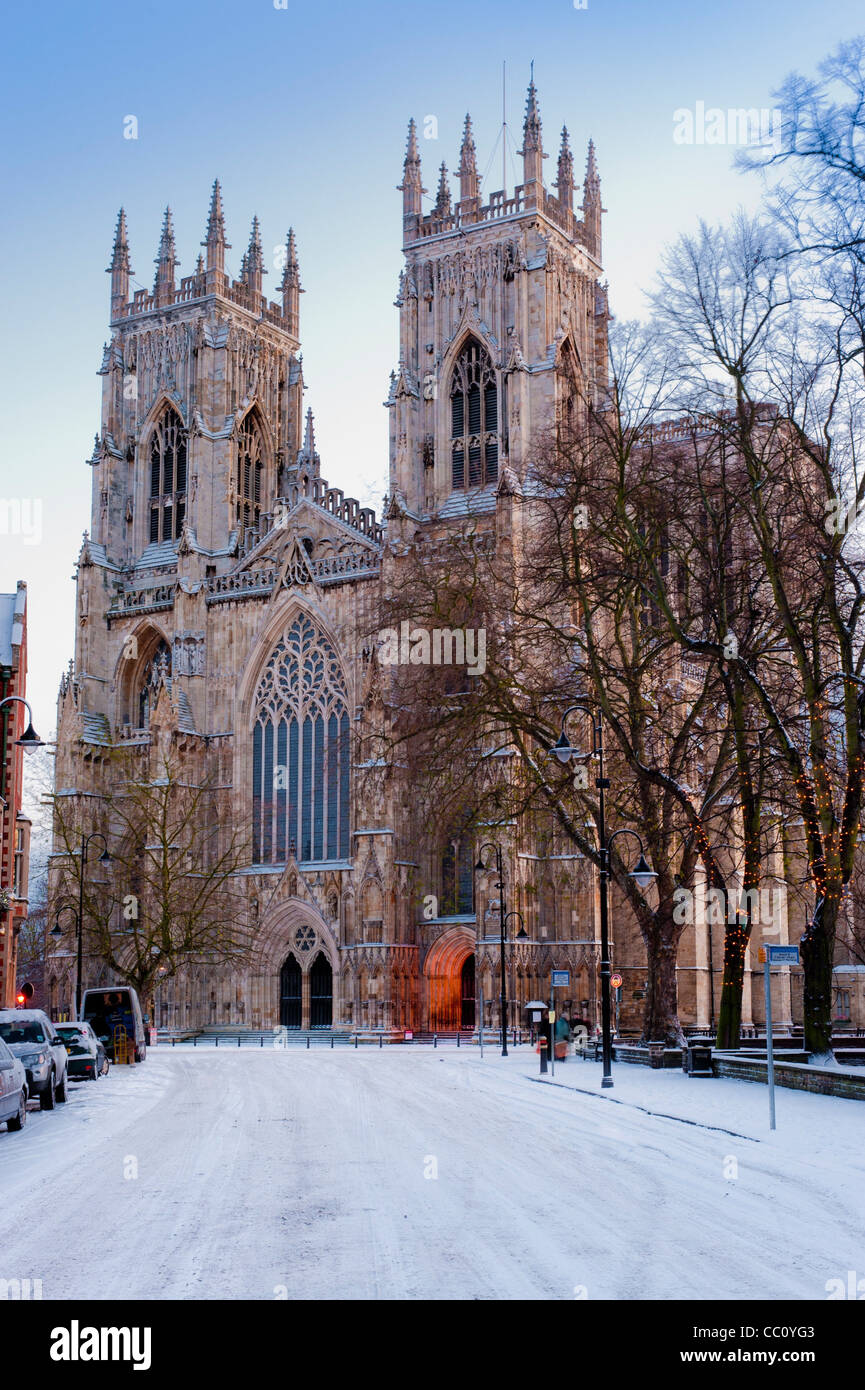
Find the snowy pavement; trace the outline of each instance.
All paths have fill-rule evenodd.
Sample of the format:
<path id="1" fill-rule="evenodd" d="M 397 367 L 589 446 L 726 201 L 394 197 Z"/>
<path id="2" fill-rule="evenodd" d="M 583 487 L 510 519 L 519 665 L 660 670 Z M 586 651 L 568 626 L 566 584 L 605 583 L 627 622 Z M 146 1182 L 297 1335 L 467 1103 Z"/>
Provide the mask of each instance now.
<path id="1" fill-rule="evenodd" d="M 537 1057 L 524 1046 L 504 1061 L 489 1046 L 482 1060 L 475 1049 L 176 1049 L 152 1050 L 144 1067 L 114 1068 L 108 1080 L 72 1086 L 70 1103 L 50 1114 L 31 1109 L 23 1134 L 0 1133 L 0 1279 L 42 1279 L 43 1297 L 234 1299 L 826 1299 L 826 1281 L 865 1275 L 865 1105 L 779 1089 L 777 1131 L 770 1135 L 764 1086 L 617 1065 L 614 1090 L 600 1094 L 600 1066 L 571 1059 L 556 1068 L 555 1082 L 537 1079 Z"/>

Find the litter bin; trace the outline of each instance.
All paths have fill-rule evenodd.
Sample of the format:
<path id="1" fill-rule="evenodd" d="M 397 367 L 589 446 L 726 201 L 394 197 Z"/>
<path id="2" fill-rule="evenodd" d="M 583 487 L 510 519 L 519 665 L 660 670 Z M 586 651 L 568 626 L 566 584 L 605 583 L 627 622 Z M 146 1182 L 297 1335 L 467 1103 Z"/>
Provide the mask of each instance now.
<path id="1" fill-rule="evenodd" d="M 690 1077 L 712 1077 L 712 1044 L 704 1041 L 691 1041 L 686 1049 L 687 1065 L 686 1069 Z"/>

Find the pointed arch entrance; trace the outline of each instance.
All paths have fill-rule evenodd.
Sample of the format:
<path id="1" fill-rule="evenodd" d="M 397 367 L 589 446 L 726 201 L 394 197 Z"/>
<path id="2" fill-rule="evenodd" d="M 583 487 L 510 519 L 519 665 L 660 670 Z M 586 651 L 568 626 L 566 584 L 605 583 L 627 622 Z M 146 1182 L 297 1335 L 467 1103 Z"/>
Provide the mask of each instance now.
<path id="1" fill-rule="evenodd" d="M 429 948 L 424 963 L 425 1027 L 436 1032 L 450 1032 L 474 1026 L 475 960 L 476 941 L 473 926 L 456 926 L 443 932 Z"/>
<path id="2" fill-rule="evenodd" d="M 287 1028 L 300 1028 L 302 1020 L 302 971 L 299 963 L 292 952 L 284 962 L 280 974 L 280 1023 Z"/>
<path id="3" fill-rule="evenodd" d="M 329 961 L 323 952 L 319 952 L 312 964 L 310 972 L 310 1027 L 315 1028 L 330 1028 L 333 1017 L 333 972 Z"/>

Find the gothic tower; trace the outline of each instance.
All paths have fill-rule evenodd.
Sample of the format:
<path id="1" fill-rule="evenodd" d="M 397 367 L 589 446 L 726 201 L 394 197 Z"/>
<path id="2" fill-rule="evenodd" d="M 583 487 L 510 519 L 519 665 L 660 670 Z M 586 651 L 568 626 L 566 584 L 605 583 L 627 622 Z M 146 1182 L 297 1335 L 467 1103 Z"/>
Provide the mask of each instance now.
<path id="1" fill-rule="evenodd" d="M 600 183 L 592 143 L 589 147 L 581 217 L 574 211 L 574 169 L 567 131 L 563 129 L 555 195 L 544 185 L 542 126 L 537 92 L 533 80 L 528 91 L 523 131 L 523 181 L 510 196 L 504 188 L 484 195 L 480 188 L 472 123 L 467 115 L 459 158 L 459 200 L 453 205 L 446 167 L 442 163 L 434 206 L 424 214 L 421 165 L 415 121 L 410 122 L 402 185 L 404 262 L 396 303 L 400 311 L 400 353 L 389 396 L 391 508 L 422 520 L 492 509 L 495 488 L 505 467 L 522 481 L 529 465 L 532 445 L 553 428 L 577 393 L 595 398 L 606 382 L 607 296 L 602 284 Z"/>

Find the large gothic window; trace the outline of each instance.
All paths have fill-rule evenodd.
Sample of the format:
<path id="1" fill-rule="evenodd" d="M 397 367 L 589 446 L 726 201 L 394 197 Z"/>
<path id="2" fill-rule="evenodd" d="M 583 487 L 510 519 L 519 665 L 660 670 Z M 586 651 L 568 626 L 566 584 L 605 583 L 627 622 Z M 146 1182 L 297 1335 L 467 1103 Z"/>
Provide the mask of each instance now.
<path id="1" fill-rule="evenodd" d="M 154 428 L 150 444 L 150 458 L 149 541 L 153 543 L 178 539 L 181 533 L 186 510 L 187 472 L 187 454 L 185 433 L 180 416 L 169 406 L 162 415 Z"/>
<path id="2" fill-rule="evenodd" d="M 241 542 L 250 530 L 259 530 L 264 484 L 264 466 L 261 433 L 253 416 L 248 413 L 242 424 L 238 440 L 235 483 L 236 503 L 236 523 Z"/>
<path id="3" fill-rule="evenodd" d="M 137 729 L 149 729 L 151 713 L 163 683 L 170 684 L 172 661 L 170 649 L 164 639 L 160 639 L 153 653 L 143 667 L 137 686 L 136 701 Z"/>
<path id="4" fill-rule="evenodd" d="M 477 340 L 469 339 L 455 364 L 451 386 L 452 486 L 454 490 L 484 486 L 497 478 L 499 450 L 498 411 L 498 392 L 495 373 L 489 356 Z"/>
<path id="5" fill-rule="evenodd" d="M 474 908 L 473 892 L 474 882 L 474 841 L 467 829 L 460 833 L 453 833 L 444 844 L 441 860 L 441 898 L 440 911 L 442 916 L 470 914 Z"/>
<path id="6" fill-rule="evenodd" d="M 349 723 L 347 695 L 338 659 L 331 644 L 305 615 L 298 615 L 281 636 L 267 664 L 255 695 L 253 743 L 253 856 L 256 863 L 284 863 L 292 855 L 305 862 L 347 859 L 349 852 Z"/>

